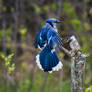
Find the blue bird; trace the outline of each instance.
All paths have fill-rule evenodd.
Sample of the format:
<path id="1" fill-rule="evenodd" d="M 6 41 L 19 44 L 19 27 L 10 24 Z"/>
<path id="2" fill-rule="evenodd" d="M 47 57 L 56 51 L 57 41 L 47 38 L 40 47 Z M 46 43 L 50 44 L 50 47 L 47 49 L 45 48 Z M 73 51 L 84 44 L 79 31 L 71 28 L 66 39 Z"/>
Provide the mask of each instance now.
<path id="1" fill-rule="evenodd" d="M 36 57 L 36 62 L 39 68 L 45 72 L 53 73 L 51 72 L 55 71 L 59 71 L 57 70 L 62 69 L 63 65 L 61 61 L 59 59 L 56 53 L 56 48 L 59 47 L 61 48 L 62 46 L 62 38 L 60 38 L 60 36 L 58 34 L 56 25 L 57 23 L 61 23 L 61 21 L 57 19 L 53 18 L 49 19 L 46 20 L 46 25 L 42 27 L 40 31 L 37 35 L 36 41 L 35 44 L 35 48 L 39 48 L 41 50 L 40 55 L 39 53 Z"/>

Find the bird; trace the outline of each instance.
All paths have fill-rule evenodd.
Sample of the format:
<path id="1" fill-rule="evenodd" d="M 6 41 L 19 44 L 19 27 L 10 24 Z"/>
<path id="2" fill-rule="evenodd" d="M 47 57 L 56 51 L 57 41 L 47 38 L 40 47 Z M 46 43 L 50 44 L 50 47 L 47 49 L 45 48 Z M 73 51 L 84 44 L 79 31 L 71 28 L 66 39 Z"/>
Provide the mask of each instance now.
<path id="1" fill-rule="evenodd" d="M 41 28 L 40 33 L 39 31 L 36 37 L 35 46 L 36 49 L 40 49 L 41 50 L 40 54 L 37 54 L 36 58 L 36 62 L 39 68 L 45 72 L 53 73 L 51 72 L 55 71 L 60 71 L 58 70 L 62 69 L 63 65 L 59 58 L 58 57 L 56 53 L 56 48 L 62 48 L 63 43 L 62 42 L 62 37 L 60 37 L 58 33 L 57 26 L 56 26 L 57 24 L 63 22 L 58 19 L 54 18 L 51 18 L 46 20 L 46 25 Z"/>

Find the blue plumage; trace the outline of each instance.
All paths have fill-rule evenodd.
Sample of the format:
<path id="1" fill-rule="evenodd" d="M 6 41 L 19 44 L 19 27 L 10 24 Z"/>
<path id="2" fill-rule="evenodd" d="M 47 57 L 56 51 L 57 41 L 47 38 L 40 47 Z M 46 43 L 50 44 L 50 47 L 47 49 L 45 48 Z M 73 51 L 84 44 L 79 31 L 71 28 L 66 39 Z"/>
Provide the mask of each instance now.
<path id="1" fill-rule="evenodd" d="M 56 19 L 50 19 L 46 20 L 46 25 L 43 27 L 42 28 L 38 34 L 37 36 L 36 43 L 35 47 L 38 48 L 42 49 L 41 53 L 38 55 L 37 54 L 36 61 L 40 69 L 45 70 L 43 71 L 47 72 L 57 71 L 62 68 L 62 66 L 63 66 L 61 62 L 56 54 L 55 49 L 57 47 L 61 47 L 62 45 L 62 38 L 60 38 L 57 32 L 56 23 L 59 23 L 60 21 Z"/>
<path id="2" fill-rule="evenodd" d="M 42 67 L 44 70 L 45 71 L 52 71 L 52 68 L 56 66 L 59 62 L 60 61 L 57 56 L 55 51 L 53 52 L 51 52 L 51 50 L 48 44 L 42 51 L 40 54 L 40 62 L 42 66 Z"/>
<path id="3" fill-rule="evenodd" d="M 46 30 L 45 32 L 46 28 L 44 26 L 37 35 L 36 42 L 35 48 L 36 47 L 37 49 L 39 45 L 40 46 L 40 48 L 44 47 L 45 42 L 46 44 L 46 39 L 47 39 L 45 34 Z"/>

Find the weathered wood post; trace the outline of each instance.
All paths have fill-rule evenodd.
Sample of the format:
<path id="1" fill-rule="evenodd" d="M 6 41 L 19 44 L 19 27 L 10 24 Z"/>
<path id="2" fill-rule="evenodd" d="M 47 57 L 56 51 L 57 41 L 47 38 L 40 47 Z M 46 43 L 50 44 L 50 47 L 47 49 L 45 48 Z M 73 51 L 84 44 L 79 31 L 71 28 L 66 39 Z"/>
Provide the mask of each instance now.
<path id="1" fill-rule="evenodd" d="M 73 57 L 71 57 L 71 64 L 72 62 L 71 67 L 71 92 L 84 92 L 84 78 L 85 64 L 85 60 L 87 56 L 88 55 L 82 54 L 83 53 L 79 51 L 76 53 L 78 54 Z"/>
<path id="2" fill-rule="evenodd" d="M 80 49 L 80 46 L 78 42 L 74 36 L 71 36 L 70 38 L 71 42 L 69 43 L 71 50 L 72 51 L 69 51 L 63 47 L 62 48 L 66 54 L 68 54 L 71 58 L 71 92 L 84 92 L 84 78 L 85 64 L 86 57 L 88 57 L 88 55 L 82 53 Z"/>

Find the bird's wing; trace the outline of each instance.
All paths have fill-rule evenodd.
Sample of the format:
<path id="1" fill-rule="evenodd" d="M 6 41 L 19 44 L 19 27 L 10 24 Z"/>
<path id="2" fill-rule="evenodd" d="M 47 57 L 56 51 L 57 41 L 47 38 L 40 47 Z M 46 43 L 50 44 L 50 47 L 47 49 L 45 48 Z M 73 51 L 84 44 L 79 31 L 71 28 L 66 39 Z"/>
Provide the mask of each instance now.
<path id="1" fill-rule="evenodd" d="M 44 34 L 46 30 L 45 26 L 44 28 L 43 26 L 42 28 L 38 34 L 37 34 L 35 42 L 35 48 L 39 48 L 40 49 L 44 48 L 44 47 L 46 43 L 46 36 Z"/>
<path id="2" fill-rule="evenodd" d="M 47 42 L 51 49 L 55 49 L 57 47 L 61 48 L 63 43 L 62 44 L 62 39 L 58 34 L 57 32 L 56 32 L 52 29 L 48 32 L 47 37 L 48 42 Z"/>

